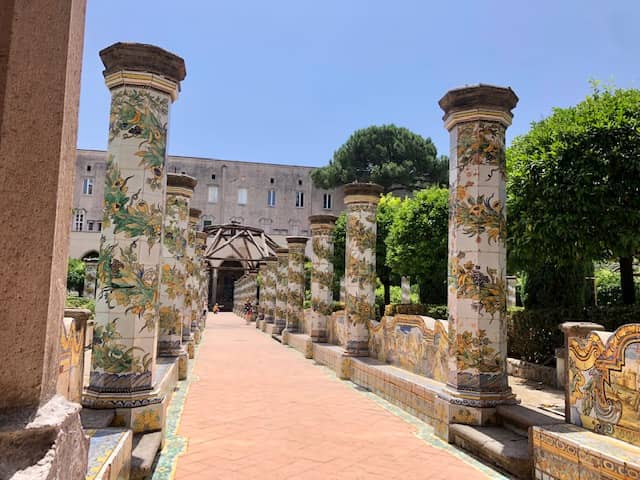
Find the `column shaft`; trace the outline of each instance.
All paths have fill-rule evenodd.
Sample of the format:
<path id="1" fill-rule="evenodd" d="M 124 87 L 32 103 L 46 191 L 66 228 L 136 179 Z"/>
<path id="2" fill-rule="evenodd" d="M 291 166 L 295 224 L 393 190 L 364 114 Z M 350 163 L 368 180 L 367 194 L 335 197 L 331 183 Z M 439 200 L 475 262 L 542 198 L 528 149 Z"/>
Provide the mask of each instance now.
<path id="1" fill-rule="evenodd" d="M 59 371 L 59 346 L 66 292 L 66 278 L 76 151 L 77 125 L 84 28 L 85 4 L 83 0 L 34 0 L 30 1 L 4 1 L 0 6 L 0 191 L 2 200 L 0 246 L 0 320 L 4 333 L 0 338 L 0 387 L 0 471 L 9 478 L 18 471 L 27 469 L 32 478 L 82 479 L 86 476 L 88 443 L 80 425 L 79 406 L 55 395 Z"/>
<path id="2" fill-rule="evenodd" d="M 469 405 L 488 406 L 512 397 L 508 386 L 506 366 L 506 256 L 505 177 L 506 173 L 505 150 L 505 130 L 511 122 L 511 109 L 517 104 L 517 97 L 510 89 L 482 85 L 449 91 L 439 102 L 445 113 L 445 125 L 451 136 L 450 177 L 449 266 L 448 308 L 450 336 L 453 340 L 449 365 L 449 386 L 457 396 L 464 393 Z"/>
<path id="3" fill-rule="evenodd" d="M 284 248 L 280 248 L 276 250 L 277 260 L 277 270 L 275 320 L 274 323 L 275 324 L 274 333 L 280 333 L 286 325 L 287 300 L 288 290 L 287 284 L 288 282 L 288 249 Z"/>
<path id="4" fill-rule="evenodd" d="M 337 217 L 330 215 L 318 215 L 309 217 L 312 236 L 313 263 L 311 275 L 311 329 L 310 336 L 314 342 L 327 342 L 327 321 L 333 310 L 333 257 L 334 253 L 333 232 Z"/>
<path id="5" fill-rule="evenodd" d="M 377 228 L 376 217 L 377 205 L 382 189 L 378 184 L 359 184 L 355 183 L 345 186 L 345 197 L 344 201 L 347 206 L 345 277 L 345 290 L 346 297 L 345 310 L 348 332 L 348 337 L 345 354 L 352 356 L 367 356 L 369 335 L 368 328 L 369 321 L 375 319 L 376 254 L 376 234 Z"/>
<path id="6" fill-rule="evenodd" d="M 158 356 L 178 356 L 184 352 L 182 345 L 182 329 L 187 283 L 187 273 L 186 257 L 189 233 L 189 205 L 196 183 L 195 178 L 185 175 L 169 174 L 167 180 L 167 190 L 164 221 L 164 232 L 162 246 L 161 286 L 160 293 L 158 347 Z"/>
<path id="7" fill-rule="evenodd" d="M 135 44 L 116 44 L 99 52 L 106 68 L 104 75 L 112 96 L 109 129 L 103 223 L 98 270 L 98 281 L 90 389 L 95 392 L 132 392 L 152 389 L 158 330 L 158 301 L 160 293 L 160 261 L 166 186 L 166 144 L 169 109 L 179 90 L 179 83 L 185 76 L 183 59 L 154 46 Z"/>
<path id="8" fill-rule="evenodd" d="M 266 323 L 274 323 L 276 300 L 276 285 L 277 261 L 277 257 L 270 257 L 266 262 L 267 269 L 263 278 L 264 298 L 265 302 L 264 307 L 264 319 Z"/>
<path id="9" fill-rule="evenodd" d="M 305 285 L 304 263 L 305 253 L 305 246 L 308 240 L 306 237 L 286 237 L 289 249 L 288 262 L 287 285 L 288 285 L 286 315 L 286 330 L 290 333 L 295 333 L 302 330 L 303 315 L 304 307 Z"/>

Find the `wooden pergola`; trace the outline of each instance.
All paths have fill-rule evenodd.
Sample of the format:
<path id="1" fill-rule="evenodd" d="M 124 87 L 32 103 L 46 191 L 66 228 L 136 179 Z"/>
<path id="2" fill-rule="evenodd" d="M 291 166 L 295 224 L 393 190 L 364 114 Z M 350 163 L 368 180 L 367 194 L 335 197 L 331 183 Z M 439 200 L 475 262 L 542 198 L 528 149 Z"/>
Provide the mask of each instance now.
<path id="1" fill-rule="evenodd" d="M 231 260 L 240 262 L 246 270 L 253 270 L 258 268 L 259 262 L 267 258 L 275 256 L 275 249 L 279 247 L 277 243 L 261 229 L 235 223 L 209 226 L 204 230 L 208 237 L 204 257 L 211 264 Z"/>
<path id="2" fill-rule="evenodd" d="M 280 246 L 261 229 L 235 223 L 209 226 L 203 230 L 207 235 L 207 244 L 204 255 L 210 267 L 209 272 L 209 303 L 211 307 L 217 300 L 219 296 L 226 298 L 228 294 L 224 285 L 250 271 L 258 271 L 260 261 L 276 258 L 275 249 Z M 220 288 L 218 286 L 219 273 L 221 280 Z M 229 302 L 228 297 L 225 302 Z"/>

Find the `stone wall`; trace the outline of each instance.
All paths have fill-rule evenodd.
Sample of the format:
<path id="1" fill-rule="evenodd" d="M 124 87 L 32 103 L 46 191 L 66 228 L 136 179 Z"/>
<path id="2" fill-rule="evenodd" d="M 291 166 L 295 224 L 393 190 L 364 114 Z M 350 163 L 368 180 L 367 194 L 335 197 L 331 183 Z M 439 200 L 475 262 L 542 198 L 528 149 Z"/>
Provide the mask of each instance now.
<path id="1" fill-rule="evenodd" d="M 568 342 L 568 372 L 567 393 L 569 401 L 569 421 L 578 426 L 640 446 L 640 324 L 628 324 L 619 328 L 614 332 L 590 332 L 587 336 L 569 337 Z"/>

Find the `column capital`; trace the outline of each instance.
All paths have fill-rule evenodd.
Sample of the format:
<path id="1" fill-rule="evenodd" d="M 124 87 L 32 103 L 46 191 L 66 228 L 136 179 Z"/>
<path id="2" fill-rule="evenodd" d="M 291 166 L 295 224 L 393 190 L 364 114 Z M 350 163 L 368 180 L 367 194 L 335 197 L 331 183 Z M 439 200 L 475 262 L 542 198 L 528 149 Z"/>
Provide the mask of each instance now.
<path id="1" fill-rule="evenodd" d="M 326 233 L 330 233 L 334 228 L 338 217 L 334 215 L 322 214 L 318 215 L 314 215 L 307 217 L 310 223 L 310 227 L 312 235 L 316 235 Z"/>
<path id="2" fill-rule="evenodd" d="M 183 174 L 167 173 L 167 195 L 180 195 L 191 199 L 195 187 L 198 181 L 193 177 Z"/>
<path id="3" fill-rule="evenodd" d="M 124 85 L 147 86 L 166 93 L 175 101 L 180 90 L 180 82 L 186 77 L 186 70 L 184 60 L 180 57 L 157 46 L 139 43 L 132 43 L 118 42 L 98 52 L 105 67 L 103 74 L 108 88 L 112 89 Z"/>
<path id="4" fill-rule="evenodd" d="M 367 203 L 376 204 L 380 201 L 380 196 L 384 191 L 383 187 L 374 183 L 351 183 L 344 186 L 344 203 L 347 205 L 354 203 Z"/>
<path id="5" fill-rule="evenodd" d="M 288 236 L 284 239 L 286 239 L 287 243 L 290 247 L 291 248 L 296 245 L 306 245 L 307 241 L 308 241 L 308 237 L 296 236 Z"/>
<path id="6" fill-rule="evenodd" d="M 511 123 L 512 119 L 511 110 L 516 106 L 519 99 L 510 87 L 501 87 L 484 84 L 468 86 L 453 89 L 447 92 L 439 101 L 439 105 L 445 113 L 443 117 L 446 129 L 450 131 L 457 123 L 480 120 L 495 121 L 502 123 L 506 129 Z"/>

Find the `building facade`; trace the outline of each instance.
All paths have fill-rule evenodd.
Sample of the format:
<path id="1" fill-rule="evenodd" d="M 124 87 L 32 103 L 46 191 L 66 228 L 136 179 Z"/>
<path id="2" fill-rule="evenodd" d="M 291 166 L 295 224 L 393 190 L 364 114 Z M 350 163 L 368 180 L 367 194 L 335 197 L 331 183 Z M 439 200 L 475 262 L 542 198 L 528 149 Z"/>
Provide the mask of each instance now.
<path id="1" fill-rule="evenodd" d="M 289 235 L 310 236 L 308 216 L 319 214 L 340 214 L 344 208 L 342 188 L 327 190 L 315 188 L 310 177 L 313 167 L 295 166 L 177 156 L 169 156 L 167 166 L 169 173 L 183 173 L 194 177 L 198 180 L 190 206 L 202 211 L 199 228 L 204 228 L 210 225 L 234 222 L 261 228 L 280 244 L 286 245 L 284 238 Z M 78 150 L 77 154 L 72 216 L 70 247 L 70 258 L 81 258 L 97 256 L 101 228 L 106 166 L 106 151 Z"/>

